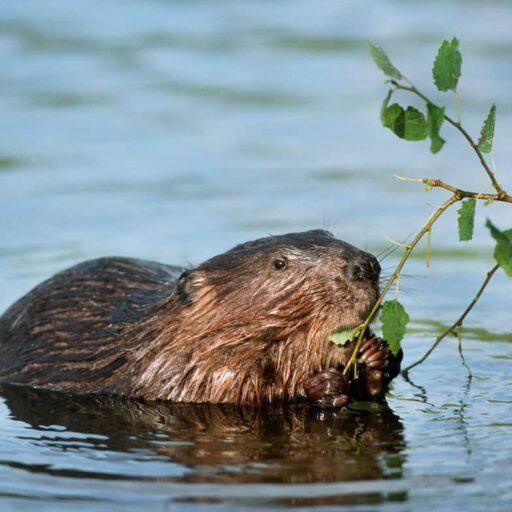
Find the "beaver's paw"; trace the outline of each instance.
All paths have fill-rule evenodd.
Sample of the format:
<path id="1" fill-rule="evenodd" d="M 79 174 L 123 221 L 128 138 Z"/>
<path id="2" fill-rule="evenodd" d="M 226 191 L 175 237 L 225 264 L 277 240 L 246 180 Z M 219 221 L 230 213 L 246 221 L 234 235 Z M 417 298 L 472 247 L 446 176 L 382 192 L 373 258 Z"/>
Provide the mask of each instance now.
<path id="1" fill-rule="evenodd" d="M 315 405 L 326 407 L 342 407 L 347 405 L 350 400 L 349 386 L 342 372 L 334 369 L 330 369 L 314 375 L 306 379 L 304 383 L 304 391 L 309 402 Z"/>
<path id="2" fill-rule="evenodd" d="M 383 397 L 388 386 L 392 379 L 396 377 L 400 371 L 400 366 L 403 356 L 402 349 L 395 357 L 388 348 L 384 340 L 376 337 L 371 337 L 363 343 L 359 351 L 358 357 L 358 361 L 360 365 L 360 371 L 358 376 L 351 385 L 358 398 L 376 398 Z"/>
<path id="3" fill-rule="evenodd" d="M 400 371 L 400 365 L 403 355 L 402 349 L 395 357 L 391 352 L 387 346 L 386 342 L 382 339 L 377 337 L 372 337 L 364 342 L 359 351 L 358 357 L 358 361 L 365 364 L 367 368 L 377 371 L 381 371 L 385 384 L 388 384 L 391 380 L 397 376 Z"/>

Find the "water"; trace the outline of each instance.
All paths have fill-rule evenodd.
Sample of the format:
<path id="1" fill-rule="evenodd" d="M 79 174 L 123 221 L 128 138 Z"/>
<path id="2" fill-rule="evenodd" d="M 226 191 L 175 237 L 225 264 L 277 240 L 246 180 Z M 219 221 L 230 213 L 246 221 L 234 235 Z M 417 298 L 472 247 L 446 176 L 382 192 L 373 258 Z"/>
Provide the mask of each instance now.
<path id="1" fill-rule="evenodd" d="M 495 148 L 499 177 L 511 190 L 512 130 L 512 5 L 505 1 L 358 2 L 240 1 L 22 1 L 3 2 L 0 8 L 0 123 L 1 309 L 54 272 L 86 258 L 112 254 L 148 258 L 176 264 L 194 264 L 241 241 L 272 233 L 327 227 L 341 238 L 379 253 L 391 239 L 404 240 L 446 195 L 392 179 L 393 172 L 413 177 L 436 176 L 482 191 L 486 181 L 474 158 L 457 134 L 445 127 L 446 148 L 434 158 L 424 143 L 404 143 L 379 127 L 378 108 L 386 90 L 365 49 L 367 39 L 383 44 L 408 76 L 433 95 L 429 72 L 439 41 L 456 34 L 462 42 L 464 61 L 460 88 L 464 122 L 475 135 L 493 100 L 499 105 Z M 499 272 L 469 320 L 463 343 L 466 359 L 475 377 L 470 381 L 452 339 L 444 342 L 425 365 L 411 374 L 411 383 L 397 378 L 389 397 L 389 409 L 376 410 L 363 406 L 342 414 L 299 409 L 256 411 L 214 407 L 149 405 L 68 397 L 3 386 L 0 392 L 0 510 L 227 510 L 279 508 L 337 510 L 510 510 L 512 499 L 512 336 L 510 320 L 512 281 Z M 497 205 L 477 210 L 475 240 L 462 246 L 456 240 L 455 210 L 434 228 L 431 269 L 419 258 L 411 263 L 401 284 L 401 298 L 414 318 L 405 343 L 406 364 L 421 355 L 437 332 L 459 315 L 491 266 L 492 243 L 482 223 L 489 216 L 503 229 L 512 226 L 511 208 Z M 397 259 L 389 258 L 383 264 L 390 270 Z"/>

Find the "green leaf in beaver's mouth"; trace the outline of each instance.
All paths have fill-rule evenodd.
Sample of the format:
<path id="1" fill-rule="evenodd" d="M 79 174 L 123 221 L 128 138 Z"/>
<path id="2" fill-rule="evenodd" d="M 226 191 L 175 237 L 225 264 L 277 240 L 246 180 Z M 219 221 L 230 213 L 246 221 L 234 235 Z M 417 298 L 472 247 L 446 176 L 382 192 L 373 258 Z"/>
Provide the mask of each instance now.
<path id="1" fill-rule="evenodd" d="M 343 346 L 347 343 L 353 340 L 360 332 L 363 326 L 359 325 L 354 328 L 349 330 L 337 331 L 333 333 L 329 337 L 329 341 L 330 341 L 339 346 Z"/>

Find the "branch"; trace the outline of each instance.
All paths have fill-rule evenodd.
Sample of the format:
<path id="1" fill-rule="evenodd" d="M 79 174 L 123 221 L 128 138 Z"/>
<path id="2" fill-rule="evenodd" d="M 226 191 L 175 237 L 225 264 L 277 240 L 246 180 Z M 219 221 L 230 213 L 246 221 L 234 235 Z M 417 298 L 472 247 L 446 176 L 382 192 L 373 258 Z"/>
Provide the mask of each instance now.
<path id="1" fill-rule="evenodd" d="M 411 243 L 405 246 L 405 251 L 398 265 L 384 287 L 379 297 L 362 326 L 352 353 L 344 369 L 344 375 L 347 375 L 350 369 L 357 361 L 357 355 L 362 344 L 366 330 L 379 308 L 385 296 L 393 284 L 399 276 L 410 255 L 416 246 L 421 240 L 425 234 L 429 232 L 432 226 L 443 213 L 453 204 L 462 199 L 455 194 L 437 208 L 437 209 L 427 220 L 421 229 Z"/>
<path id="2" fill-rule="evenodd" d="M 404 369 L 401 374 L 407 375 L 410 370 L 415 367 L 424 362 L 443 339 L 450 334 L 455 334 L 454 330 L 461 327 L 466 317 L 473 308 L 477 302 L 491 279 L 499 267 L 496 263 L 488 272 L 482 284 L 473 299 L 458 319 L 440 335 L 436 339 L 432 345 L 424 355 L 418 360 Z"/>
<path id="3" fill-rule="evenodd" d="M 463 127 L 459 121 L 456 121 L 447 115 L 444 116 L 445 120 L 456 128 L 466 139 L 478 157 L 492 184 L 496 191 L 498 196 L 506 195 L 503 189 L 497 180 L 493 171 L 491 170 L 477 144 Z M 417 89 L 414 85 L 408 86 L 403 85 L 393 80 L 391 82 L 396 89 L 408 91 L 416 95 L 422 99 L 428 104 L 437 105 Z"/>
<path id="4" fill-rule="evenodd" d="M 461 198 L 472 198 L 486 200 L 498 201 L 512 203 L 512 196 L 504 192 L 499 194 L 492 194 L 480 193 L 463 190 L 448 184 L 439 179 L 423 178 L 407 178 L 395 174 L 394 176 L 398 179 L 404 181 L 408 181 L 422 183 L 430 186 L 434 188 L 442 188 L 451 192 Z"/>

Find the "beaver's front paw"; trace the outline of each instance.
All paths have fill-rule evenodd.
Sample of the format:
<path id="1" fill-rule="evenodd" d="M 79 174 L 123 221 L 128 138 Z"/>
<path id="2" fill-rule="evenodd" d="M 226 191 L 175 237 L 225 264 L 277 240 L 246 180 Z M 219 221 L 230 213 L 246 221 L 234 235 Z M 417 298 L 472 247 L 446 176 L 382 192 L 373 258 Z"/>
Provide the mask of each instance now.
<path id="1" fill-rule="evenodd" d="M 304 391 L 309 402 L 315 405 L 326 407 L 342 407 L 347 405 L 350 400 L 349 386 L 342 372 L 334 369 L 330 369 L 312 376 L 306 379 L 304 383 Z"/>
<path id="2" fill-rule="evenodd" d="M 360 369 L 358 376 L 352 383 L 351 387 L 357 398 L 365 399 L 372 398 L 382 398 L 391 380 L 397 376 L 400 371 L 400 366 L 403 356 L 402 349 L 395 357 L 388 348 L 384 340 L 373 336 L 364 342 L 359 351 L 358 358 Z"/>

